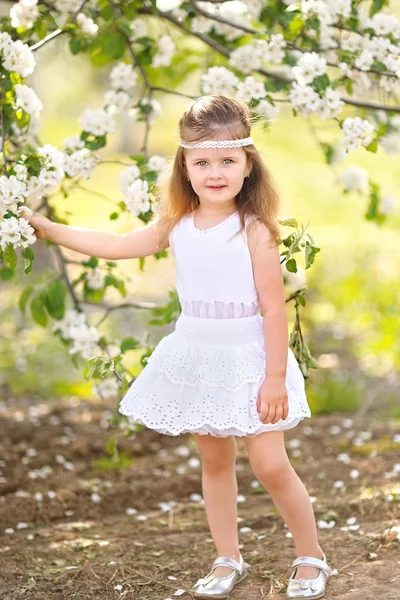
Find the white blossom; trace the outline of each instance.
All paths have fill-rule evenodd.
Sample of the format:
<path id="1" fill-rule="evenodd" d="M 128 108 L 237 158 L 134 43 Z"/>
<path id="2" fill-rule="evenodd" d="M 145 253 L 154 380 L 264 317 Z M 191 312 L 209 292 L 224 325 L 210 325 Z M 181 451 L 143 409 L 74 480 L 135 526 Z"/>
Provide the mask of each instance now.
<path id="1" fill-rule="evenodd" d="M 379 139 L 380 145 L 385 153 L 388 155 L 394 155 L 400 152 L 400 132 L 390 132 L 383 136 Z"/>
<path id="2" fill-rule="evenodd" d="M 99 161 L 99 157 L 86 148 L 74 152 L 71 154 L 64 154 L 64 171 L 71 177 L 78 176 L 85 179 L 89 178 Z"/>
<path id="3" fill-rule="evenodd" d="M 148 189 L 148 182 L 144 180 L 140 179 L 136 179 L 128 188 L 125 193 L 125 203 L 127 208 L 134 216 L 138 216 L 141 212 L 147 212 L 150 208 L 149 196 Z"/>
<path id="4" fill-rule="evenodd" d="M 4 43 L 3 46 L 2 51 L 4 59 L 3 62 L 3 67 L 8 70 L 15 72 L 23 77 L 27 76 L 33 72 L 36 62 L 34 58 L 33 53 L 27 44 L 25 44 L 20 40 L 13 41 L 9 35 L 9 43 Z M 7 38 L 3 36 L 2 41 L 7 42 Z"/>
<path id="5" fill-rule="evenodd" d="M 162 170 L 165 166 L 166 162 L 165 158 L 157 155 L 153 155 L 153 156 L 149 158 L 147 165 L 147 166 L 149 170 L 158 172 Z"/>
<path id="6" fill-rule="evenodd" d="M 208 69 L 207 73 L 202 75 L 201 78 L 202 89 L 204 94 L 221 94 L 232 95 L 236 87 L 239 83 L 239 79 L 235 76 L 233 72 L 224 67 L 215 66 Z"/>
<path id="7" fill-rule="evenodd" d="M 374 131 L 374 126 L 368 120 L 357 117 L 354 118 L 348 117 L 343 121 L 342 129 L 344 136 L 341 141 L 344 147 L 349 151 L 354 151 L 359 145 L 367 146 L 371 143 L 372 139 L 371 133 Z"/>
<path id="8" fill-rule="evenodd" d="M 95 394 L 96 394 L 101 398 L 105 400 L 116 397 L 119 390 L 117 381 L 113 378 L 107 378 L 92 387 Z"/>
<path id="9" fill-rule="evenodd" d="M 56 0 L 54 4 L 56 9 L 62 13 L 72 13 L 79 9 L 82 3 L 81 0 Z"/>
<path id="10" fill-rule="evenodd" d="M 236 97 L 241 100 L 247 102 L 251 101 L 253 99 L 259 99 L 264 98 L 267 94 L 265 88 L 264 83 L 258 82 L 251 76 L 247 76 L 244 81 L 238 84 L 238 88 L 236 93 Z"/>
<path id="11" fill-rule="evenodd" d="M 356 165 L 352 165 L 340 173 L 338 177 L 339 181 L 343 186 L 346 191 L 357 191 L 362 192 L 367 190 L 369 182 L 368 178 L 368 174 L 366 170 Z"/>
<path id="12" fill-rule="evenodd" d="M 60 331 L 61 337 L 66 340 L 72 340 L 73 344 L 69 351 L 72 354 L 81 353 L 84 358 L 89 359 L 97 350 L 97 345 L 96 345 L 100 338 L 99 334 L 94 327 L 89 327 L 87 323 L 85 314 L 79 312 L 74 309 L 70 309 L 66 313 L 63 319 L 53 324 L 52 331 Z"/>
<path id="13" fill-rule="evenodd" d="M 74 152 L 85 147 L 85 144 L 83 140 L 81 140 L 79 135 L 75 133 L 75 135 L 67 137 L 64 141 L 63 144 L 63 149 L 66 150 L 70 150 Z"/>
<path id="14" fill-rule="evenodd" d="M 107 90 L 104 95 L 104 106 L 110 114 L 119 113 L 130 108 L 132 104 L 132 98 L 127 92 L 123 91 Z"/>
<path id="15" fill-rule="evenodd" d="M 37 5 L 39 0 L 19 0 L 10 10 L 11 25 L 16 28 L 24 28 L 28 29 L 32 28 L 40 13 Z"/>
<path id="16" fill-rule="evenodd" d="M 154 57 L 153 56 L 152 65 L 153 67 L 168 66 L 171 64 L 172 59 L 175 49 L 175 44 L 170 36 L 166 35 L 162 35 L 158 42 L 158 51 Z"/>
<path id="17" fill-rule="evenodd" d="M 19 203 L 24 202 L 27 191 L 27 187 L 25 182 L 19 180 L 16 176 L 12 175 L 8 177 L 3 174 L 0 178 L 0 216 L 4 216 L 7 211 L 15 212 Z"/>
<path id="18" fill-rule="evenodd" d="M 28 86 L 24 84 L 15 84 L 16 100 L 16 106 L 21 108 L 27 113 L 31 115 L 32 113 L 41 111 L 43 107 L 42 103 L 38 97 L 33 89 Z"/>
<path id="19" fill-rule="evenodd" d="M 394 15 L 390 14 L 385 14 L 381 12 L 377 12 L 369 21 L 369 26 L 374 30 L 377 35 L 393 35 L 393 37 L 397 39 L 400 38 L 400 21 Z"/>
<path id="20" fill-rule="evenodd" d="M 115 90 L 121 90 L 130 93 L 133 91 L 137 84 L 138 75 L 131 64 L 121 62 L 114 66 L 110 74 L 111 87 Z"/>
<path id="21" fill-rule="evenodd" d="M 292 72 L 297 81 L 302 85 L 306 85 L 312 82 L 317 77 L 326 73 L 327 67 L 327 61 L 316 52 L 307 52 L 302 55 L 297 64 L 297 65 L 292 68 Z"/>
<path id="22" fill-rule="evenodd" d="M 139 105 L 145 110 L 146 117 L 149 123 L 152 123 L 158 119 L 162 114 L 162 109 L 160 103 L 152 97 L 150 101 L 149 98 L 145 98 L 140 101 Z M 140 108 L 134 108 L 129 111 L 129 115 L 135 119 L 139 119 L 143 120 L 143 114 Z"/>
<path id="23" fill-rule="evenodd" d="M 76 21 L 81 30 L 85 33 L 90 36 L 94 36 L 96 35 L 98 30 L 98 26 L 92 19 L 88 17 L 83 13 L 79 13 L 77 16 Z"/>
<path id="24" fill-rule="evenodd" d="M 120 183 L 123 193 L 127 194 L 130 186 L 134 183 L 134 181 L 140 177 L 140 169 L 135 165 L 133 165 L 121 171 L 120 176 Z"/>
<path id="25" fill-rule="evenodd" d="M 396 204 L 396 199 L 392 196 L 387 195 L 382 198 L 381 202 L 380 207 L 382 214 L 387 215 L 393 212 L 395 208 Z"/>
<path id="26" fill-rule="evenodd" d="M 144 20 L 140 18 L 136 18 L 136 19 L 132 21 L 130 26 L 133 32 L 131 37 L 131 41 L 134 41 L 136 39 L 147 36 L 148 30 L 147 25 Z"/>
<path id="27" fill-rule="evenodd" d="M 156 0 L 156 5 L 157 9 L 163 12 L 168 12 L 180 6 L 183 0 Z"/>
<path id="28" fill-rule="evenodd" d="M 104 282 L 105 276 L 101 269 L 102 268 L 97 267 L 95 268 L 94 268 L 92 272 L 87 274 L 86 279 L 87 286 L 91 289 L 102 289 L 104 286 Z"/>
<path id="29" fill-rule="evenodd" d="M 114 132 L 115 124 L 111 114 L 102 109 L 91 109 L 87 108 L 79 118 L 78 121 L 83 130 L 91 133 L 96 136 L 102 136 Z"/>
<path id="30" fill-rule="evenodd" d="M 29 245 L 31 245 L 36 241 L 36 237 L 34 234 L 34 229 L 25 218 L 10 217 L 3 220 L 0 224 L 0 244 L 3 251 L 9 243 L 15 248 L 19 246 L 25 248 Z"/>

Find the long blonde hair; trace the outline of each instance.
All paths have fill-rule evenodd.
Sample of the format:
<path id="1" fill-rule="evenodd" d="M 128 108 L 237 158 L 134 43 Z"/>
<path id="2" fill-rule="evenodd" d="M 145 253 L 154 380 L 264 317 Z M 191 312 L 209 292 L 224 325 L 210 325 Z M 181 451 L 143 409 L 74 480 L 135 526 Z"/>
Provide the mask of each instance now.
<path id="1" fill-rule="evenodd" d="M 210 95 L 201 97 L 192 103 L 185 112 L 179 122 L 179 131 L 181 139 L 191 142 L 213 139 L 222 134 L 229 136 L 228 139 L 238 139 L 250 136 L 252 120 L 250 110 L 246 103 L 225 95 Z M 280 198 L 271 174 L 254 145 L 243 147 L 248 161 L 252 167 L 249 176 L 244 179 L 243 185 L 235 200 L 240 218 L 241 227 L 239 233 L 244 230 L 246 216 L 257 218 L 268 228 L 275 242 L 279 240 L 279 229 L 278 214 L 280 203 Z M 158 215 L 167 225 L 168 235 L 177 222 L 185 215 L 193 212 L 199 205 L 199 199 L 187 178 L 185 163 L 185 149 L 179 145 L 170 174 L 159 187 L 158 208 Z"/>

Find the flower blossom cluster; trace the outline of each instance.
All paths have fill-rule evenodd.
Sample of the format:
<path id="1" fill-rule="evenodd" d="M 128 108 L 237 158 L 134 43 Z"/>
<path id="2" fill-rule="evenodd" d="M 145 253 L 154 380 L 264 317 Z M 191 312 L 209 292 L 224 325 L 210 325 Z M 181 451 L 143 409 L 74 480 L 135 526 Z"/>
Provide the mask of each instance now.
<path id="1" fill-rule="evenodd" d="M 338 116 L 340 113 L 344 104 L 340 99 L 340 93 L 330 87 L 325 88 L 322 96 L 315 91 L 310 85 L 304 85 L 294 82 L 291 90 L 289 94 L 289 98 L 293 108 L 303 116 L 314 114 L 323 120 Z"/>
<path id="2" fill-rule="evenodd" d="M 368 146 L 372 141 L 372 134 L 374 131 L 374 125 L 367 120 L 357 116 L 353 118 L 347 117 L 342 124 L 342 129 L 344 136 L 341 141 L 342 145 L 347 151 L 351 152 L 360 146 Z"/>
<path id="3" fill-rule="evenodd" d="M 100 160 L 100 156 L 96 153 L 91 151 L 85 147 L 84 143 L 77 134 L 66 138 L 63 143 L 64 155 L 64 162 L 63 166 L 65 171 L 69 177 L 73 177 L 77 176 L 85 179 L 89 178 L 97 164 Z"/>
<path id="4" fill-rule="evenodd" d="M 98 349 L 97 345 L 100 339 L 100 335 L 96 328 L 87 324 L 86 317 L 84 313 L 72 309 L 67 311 L 63 319 L 53 324 L 52 331 L 56 332 L 60 331 L 61 338 L 72 343 L 71 347 L 68 352 L 71 354 L 81 354 L 84 359 L 88 359 L 97 353 Z"/>
<path id="5" fill-rule="evenodd" d="M 205 7 L 209 14 L 214 14 L 223 18 L 230 23 L 223 23 L 212 19 L 202 15 L 194 17 L 191 22 L 191 31 L 198 33 L 203 33 L 207 34 L 212 31 L 217 35 L 223 36 L 227 42 L 233 41 L 239 38 L 243 35 L 243 31 L 234 25 L 251 27 L 251 23 L 249 17 L 251 18 L 252 11 L 248 9 L 248 6 L 254 3 L 253 0 L 249 1 L 247 5 L 247 9 L 243 6 L 244 11 L 240 12 L 226 6 L 207 3 Z M 260 0 L 257 0 L 253 13 L 256 14 Z"/>
<path id="6" fill-rule="evenodd" d="M 268 63 L 281 64 L 285 56 L 286 41 L 284 39 L 282 34 L 278 33 L 270 36 L 269 40 L 259 40 L 240 46 L 231 52 L 229 60 L 229 65 L 234 68 L 244 73 L 250 73 L 254 70 L 260 69 L 263 65 Z"/>
<path id="7" fill-rule="evenodd" d="M 36 62 L 32 52 L 28 45 L 19 40 L 13 41 L 10 35 L 6 32 L 0 32 L 0 56 L 2 59 L 2 65 L 6 70 L 17 73 L 23 77 L 27 76 L 33 72 Z"/>
<path id="8" fill-rule="evenodd" d="M 175 44 L 170 36 L 166 35 L 162 35 L 158 42 L 158 50 L 154 57 L 153 56 L 152 65 L 153 67 L 168 66 L 170 65 L 174 54 L 175 48 Z"/>
<path id="9" fill-rule="evenodd" d="M 38 7 L 38 0 L 19 0 L 10 10 L 11 26 L 17 28 L 24 28 L 28 29 L 32 28 L 35 22 L 38 18 L 40 14 Z"/>
<path id="10" fill-rule="evenodd" d="M 135 164 L 120 172 L 120 183 L 122 191 L 124 195 L 124 200 L 127 208 L 133 216 L 137 216 L 142 213 L 150 210 L 150 194 L 148 181 L 141 178 L 141 171 Z M 165 167 L 165 158 L 155 155 L 149 158 L 146 166 L 146 170 L 158 173 Z"/>
<path id="11" fill-rule="evenodd" d="M 25 248 L 29 245 L 33 244 L 36 240 L 36 236 L 34 234 L 34 229 L 25 218 L 11 217 L 3 220 L 0 224 L 0 245 L 3 251 L 6 247 L 6 246 L 10 244 L 15 248 L 19 246 Z"/>

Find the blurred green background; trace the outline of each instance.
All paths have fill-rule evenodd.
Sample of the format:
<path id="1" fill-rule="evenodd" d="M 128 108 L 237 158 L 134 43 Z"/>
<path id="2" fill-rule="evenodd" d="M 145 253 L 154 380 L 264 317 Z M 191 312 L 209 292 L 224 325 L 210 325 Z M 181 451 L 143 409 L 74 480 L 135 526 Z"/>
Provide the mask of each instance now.
<path id="1" fill-rule="evenodd" d="M 340 138 L 340 128 L 333 122 L 294 118 L 287 104 L 279 103 L 280 114 L 267 131 L 257 127 L 252 135 L 282 194 L 282 217 L 292 216 L 305 225 L 310 220 L 309 231 L 321 248 L 314 266 L 305 272 L 309 288 L 307 307 L 301 311 L 304 332 L 312 353 L 322 367 L 312 372 L 307 384 L 308 396 L 313 413 L 324 412 L 364 410 L 374 402 L 393 416 L 400 412 L 397 407 L 400 348 L 398 333 L 400 326 L 400 254 L 397 249 L 400 226 L 398 206 L 381 227 L 364 219 L 368 198 L 357 193 L 343 194 L 336 175 L 352 163 L 364 167 L 372 179 L 381 185 L 382 194 L 398 197 L 400 173 L 398 156 L 386 156 L 381 149 L 375 155 L 360 148 L 333 167 L 325 164 L 323 154 L 316 141 L 310 125 L 325 142 Z M 95 398 L 91 383 L 83 379 L 83 366 L 77 369 L 71 362 L 68 351 L 49 331 L 34 324 L 29 314 L 23 317 L 17 306 L 18 296 L 26 283 L 44 282 L 52 277 L 50 264 L 40 269 L 38 260 L 28 278 L 19 268 L 16 285 L 3 283 L 0 300 L 1 335 L 0 342 L 0 382 L 14 395 L 35 395 L 44 398 L 66 394 Z M 109 67 L 95 68 L 85 56 L 73 57 L 61 38 L 36 53 L 37 65 L 34 76 L 28 83 L 35 88 L 44 105 L 40 135 L 41 141 L 61 147 L 64 138 L 80 132 L 77 119 L 86 107 L 101 108 L 104 91 L 108 88 Z M 71 224 L 116 233 L 125 233 L 142 222 L 128 215 L 114 221 L 108 220 L 114 204 L 122 199 L 119 183 L 119 172 L 125 167 L 115 162 L 99 165 L 92 176 L 66 198 L 59 194 L 52 195 L 51 202 L 60 214 L 68 216 Z M 158 260 L 147 258 L 143 274 L 139 269 L 137 260 L 119 261 L 119 269 L 128 279 L 128 300 L 144 300 L 161 304 L 168 302 L 168 291 L 175 288 L 174 258 Z M 172 159 L 177 145 L 177 122 L 189 101 L 182 97 L 155 93 L 163 108 L 163 116 L 153 125 L 149 139 L 149 152 Z M 148 331 L 153 344 L 172 328 L 148 327 L 149 311 L 127 309 L 106 319 L 101 331 L 117 342 L 126 335 L 138 335 L 142 340 Z M 100 152 L 104 160 L 130 162 L 127 155 L 139 152 L 144 134 L 144 125 L 118 115 L 116 133 L 108 136 L 108 146 Z M 192 74 L 180 89 L 192 95 L 200 95 L 199 72 Z M 129 352 L 129 369 L 139 373 L 139 352 Z M 51 251 L 41 241 L 33 247 L 36 254 L 41 245 L 41 254 L 53 256 Z M 90 318 L 95 323 L 103 313 L 91 306 Z M 118 301 L 121 297 L 108 289 L 105 301 Z M 70 258 L 81 259 L 81 255 L 65 251 Z M 288 307 L 290 325 L 293 318 L 292 308 Z M 344 116 L 354 114 L 347 109 Z"/>

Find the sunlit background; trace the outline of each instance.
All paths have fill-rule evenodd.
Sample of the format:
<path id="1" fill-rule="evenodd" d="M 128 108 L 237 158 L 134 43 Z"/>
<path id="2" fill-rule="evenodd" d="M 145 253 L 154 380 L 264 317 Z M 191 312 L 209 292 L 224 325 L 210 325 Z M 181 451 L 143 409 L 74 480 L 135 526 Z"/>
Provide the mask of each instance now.
<path id="1" fill-rule="evenodd" d="M 397 410 L 394 403 L 400 359 L 399 329 L 400 325 L 400 255 L 398 251 L 400 170 L 398 155 L 389 156 L 380 149 L 374 154 L 360 148 L 332 167 L 327 165 L 315 136 L 331 142 L 340 138 L 340 130 L 336 123 L 293 116 L 287 104 L 281 102 L 279 115 L 266 131 L 259 127 L 253 132 L 256 144 L 272 173 L 282 195 L 282 217 L 292 216 L 304 225 L 309 222 L 309 232 L 321 248 L 313 267 L 303 273 L 309 289 L 307 306 L 301 312 L 306 339 L 321 368 L 312 372 L 307 384 L 310 403 L 314 412 L 351 411 L 361 407 L 364 401 L 384 400 L 391 414 Z M 16 305 L 19 295 L 26 282 L 46 281 L 50 277 L 49 264 L 55 264 L 51 250 L 40 242 L 33 248 L 39 257 L 29 278 L 19 269 L 18 286 L 2 284 L 0 314 L 2 322 L 0 380 L 15 394 L 35 393 L 44 398 L 53 394 L 74 394 L 80 397 L 93 397 L 92 384 L 83 378 L 82 369 L 73 365 L 66 349 L 49 331 L 35 324 L 29 314 L 23 316 Z M 40 141 L 61 147 L 65 137 L 81 132 L 77 120 L 86 107 L 100 108 L 111 67 L 94 67 L 86 56 L 72 56 L 64 39 L 60 37 L 36 52 L 37 68 L 28 83 L 34 87 L 43 103 Z M 108 219 L 114 204 L 122 199 L 118 173 L 131 161 L 128 155 L 139 152 L 144 136 L 144 126 L 125 115 L 117 118 L 118 127 L 100 154 L 106 163 L 99 165 L 90 179 L 84 181 L 65 198 L 61 193 L 51 196 L 51 204 L 74 225 L 122 234 L 141 225 L 140 220 L 127 214 L 114 221 Z M 128 280 L 128 298 L 162 304 L 168 301 L 168 291 L 175 288 L 174 257 L 161 260 L 146 258 L 144 271 L 140 271 L 137 260 L 119 261 L 119 268 Z M 381 227 L 364 219 L 368 200 L 366 194 L 352 192 L 345 195 L 337 178 L 339 173 L 351 164 L 361 165 L 381 187 L 382 194 L 394 197 L 397 206 Z M 177 121 L 190 100 L 156 92 L 154 97 L 162 104 L 163 115 L 151 128 L 148 153 L 164 156 L 171 160 L 177 147 Z M 128 333 L 143 338 L 147 334 L 153 344 L 172 328 L 148 327 L 149 311 L 128 309 L 108 317 L 101 330 L 117 341 Z M 194 96 L 200 94 L 200 71 L 192 74 L 179 90 Z M 139 353 L 131 352 L 129 368 L 139 373 Z M 108 289 L 105 301 L 120 301 L 120 296 Z M 203 49 L 199 41 L 186 42 L 190 51 Z M 90 312 L 94 322 L 101 318 L 102 312 L 92 308 Z M 64 251 L 69 257 L 82 258 L 72 252 Z M 160 85 L 169 86 L 160 74 Z M 390 10 L 399 13 L 395 2 Z M 293 318 L 292 309 L 288 308 L 289 320 Z M 353 114 L 348 107 L 344 116 Z"/>

